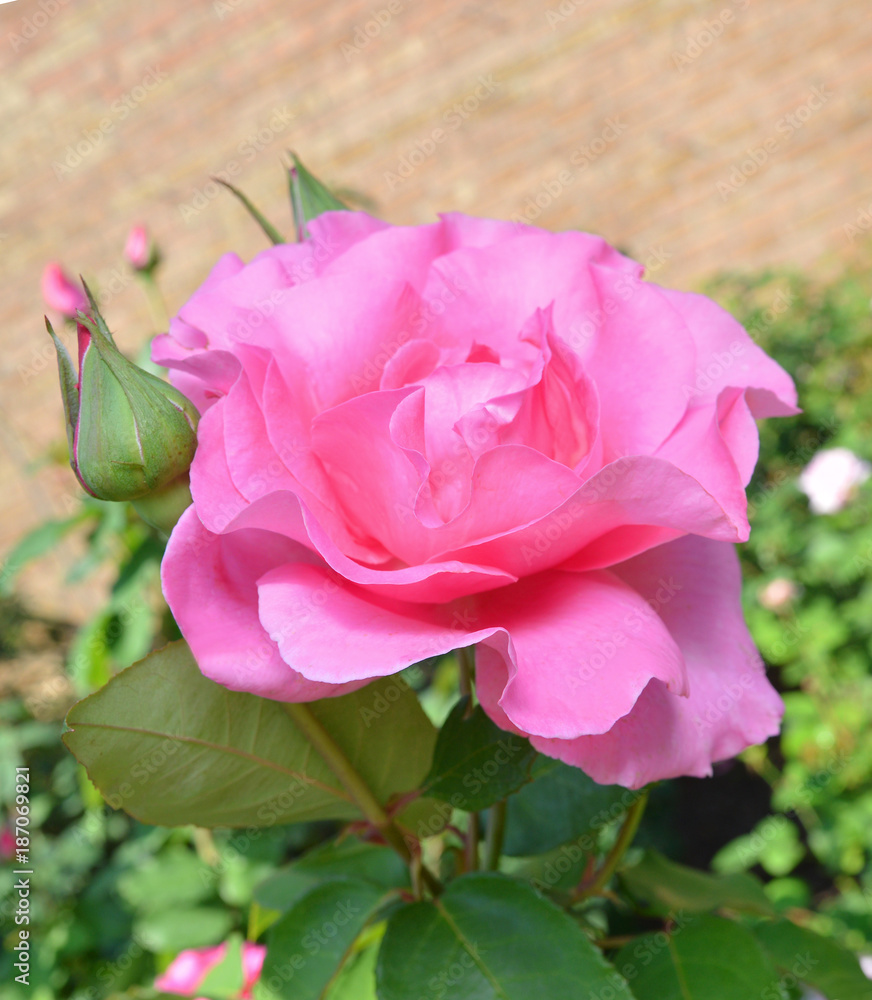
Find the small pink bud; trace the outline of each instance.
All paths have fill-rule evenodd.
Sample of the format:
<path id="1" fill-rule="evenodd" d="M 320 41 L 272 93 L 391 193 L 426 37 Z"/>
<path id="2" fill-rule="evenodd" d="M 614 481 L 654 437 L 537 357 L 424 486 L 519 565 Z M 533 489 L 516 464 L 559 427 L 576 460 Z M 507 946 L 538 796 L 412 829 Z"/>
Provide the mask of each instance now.
<path id="1" fill-rule="evenodd" d="M 41 284 L 43 298 L 48 308 L 58 311 L 68 318 L 74 318 L 78 310 L 86 311 L 88 303 L 83 291 L 74 284 L 67 276 L 59 264 L 51 261 L 44 269 Z"/>
<path id="2" fill-rule="evenodd" d="M 150 239 L 145 227 L 141 225 L 136 225 L 130 230 L 124 250 L 124 254 L 129 263 L 137 270 L 147 270 L 153 263 L 153 252 Z"/>

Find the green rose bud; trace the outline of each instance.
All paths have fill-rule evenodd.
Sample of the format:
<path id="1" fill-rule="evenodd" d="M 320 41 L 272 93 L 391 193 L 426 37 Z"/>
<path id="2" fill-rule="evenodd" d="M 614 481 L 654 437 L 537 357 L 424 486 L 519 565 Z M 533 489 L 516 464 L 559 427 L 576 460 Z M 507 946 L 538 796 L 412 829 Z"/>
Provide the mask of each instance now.
<path id="1" fill-rule="evenodd" d="M 71 466 L 83 488 L 96 498 L 112 501 L 129 501 L 153 495 L 186 475 L 194 455 L 198 414 L 192 403 L 171 385 L 137 367 L 120 353 L 87 287 L 91 315 L 77 314 L 79 371 L 78 381 L 69 354 L 46 319 L 46 325 L 57 350 L 61 388 L 66 417 Z"/>

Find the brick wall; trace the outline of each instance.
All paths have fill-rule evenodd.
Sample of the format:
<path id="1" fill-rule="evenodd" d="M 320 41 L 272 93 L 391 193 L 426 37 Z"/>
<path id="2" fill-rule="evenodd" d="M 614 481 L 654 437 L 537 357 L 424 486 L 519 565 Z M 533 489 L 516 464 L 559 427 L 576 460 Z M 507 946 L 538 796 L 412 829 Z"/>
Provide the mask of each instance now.
<path id="1" fill-rule="evenodd" d="M 657 281 L 690 288 L 720 268 L 753 268 L 771 264 L 833 269 L 870 248 L 866 238 L 852 240 L 845 229 L 872 200 L 872 19 L 856 0 L 655 0 L 440 1 L 232 0 L 133 3 L 116 0 L 20 0 L 0 6 L 0 275 L 0 372 L 3 376 L 0 421 L 0 553 L 39 518 L 61 511 L 74 483 L 67 469 L 44 464 L 48 451 L 62 442 L 62 420 L 53 359 L 42 327 L 39 277 L 45 260 L 55 258 L 104 287 L 106 313 L 122 344 L 133 349 L 153 332 L 144 299 L 121 265 L 121 246 L 132 222 L 147 221 L 166 252 L 165 289 L 172 308 L 179 306 L 223 250 L 256 253 L 263 240 L 229 195 L 214 197 L 208 176 L 235 166 L 236 180 L 275 221 L 290 228 L 280 156 L 290 146 L 327 182 L 365 194 L 391 222 L 422 222 L 445 208 L 508 218 L 525 214 L 548 228 L 580 227 L 596 231 L 655 266 Z M 67 546 L 23 580 L 26 595 L 40 607 L 78 616 L 91 599 L 86 593 L 65 594 L 60 577 L 76 549 Z"/>

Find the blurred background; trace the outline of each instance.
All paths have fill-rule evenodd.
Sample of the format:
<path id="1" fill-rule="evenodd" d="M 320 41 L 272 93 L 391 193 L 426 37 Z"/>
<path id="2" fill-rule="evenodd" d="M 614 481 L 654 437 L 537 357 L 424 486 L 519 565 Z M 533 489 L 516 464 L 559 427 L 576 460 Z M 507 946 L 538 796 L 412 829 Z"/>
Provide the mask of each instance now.
<path id="1" fill-rule="evenodd" d="M 249 258 L 264 246 L 263 236 L 213 175 L 238 184 L 286 234 L 291 231 L 283 157 L 288 148 L 347 200 L 395 223 L 422 223 L 445 209 L 596 232 L 645 263 L 651 280 L 682 289 L 707 290 L 747 323 L 756 339 L 798 379 L 804 416 L 765 427 L 759 470 L 749 490 L 754 532 L 744 551 L 748 621 L 789 707 L 784 737 L 706 782 L 671 782 L 649 834 L 688 863 L 762 873 L 779 905 L 810 913 L 815 926 L 860 950 L 872 951 L 868 871 L 872 839 L 872 737 L 872 534 L 862 460 L 872 460 L 872 330 L 869 313 L 872 236 L 872 17 L 852 0 L 647 0 L 507 0 L 488 2 L 208 0 L 138 4 L 109 0 L 13 0 L 0 6 L 0 379 L 0 682 L 3 759 L 29 761 L 39 778 L 38 815 L 53 889 L 36 906 L 50 942 L 38 996 L 47 998 L 99 985 L 93 969 L 109 968 L 112 991 L 139 981 L 181 941 L 171 913 L 185 906 L 201 911 L 195 944 L 210 944 L 242 923 L 256 876 L 284 857 L 301 834 L 272 831 L 240 865 L 204 881 L 196 875 L 211 859 L 189 836 L 142 829 L 106 809 L 57 743 L 67 705 L 172 633 L 156 587 L 160 544 L 134 516 L 100 504 L 84 505 L 67 464 L 54 352 L 43 328 L 40 277 L 50 259 L 90 281 L 121 346 L 136 355 L 161 325 L 121 254 L 131 225 L 144 222 L 164 253 L 159 279 L 171 313 L 181 305 L 225 250 Z M 817 452 L 840 446 L 859 456 L 861 472 L 833 510 L 812 510 L 798 478 Z M 155 896 L 131 873 L 159 857 L 165 894 Z"/>

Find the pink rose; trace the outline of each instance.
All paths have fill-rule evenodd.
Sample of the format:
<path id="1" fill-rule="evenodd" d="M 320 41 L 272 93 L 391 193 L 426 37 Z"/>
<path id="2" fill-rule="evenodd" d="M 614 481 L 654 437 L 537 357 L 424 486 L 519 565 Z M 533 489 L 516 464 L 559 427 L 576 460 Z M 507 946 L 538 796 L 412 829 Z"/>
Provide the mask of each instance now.
<path id="1" fill-rule="evenodd" d="M 477 696 L 500 727 L 529 736 L 540 751 L 580 767 L 597 780 L 633 786 L 670 776 L 710 774 L 711 764 L 777 732 L 781 708 L 742 620 L 735 543 L 748 537 L 745 492 L 759 449 L 754 418 L 796 413 L 793 383 L 726 312 L 701 295 L 669 291 L 641 280 L 642 268 L 594 236 L 450 215 L 433 225 L 395 228 L 361 213 L 327 213 L 310 224 L 310 242 L 272 247 L 246 265 L 232 253 L 223 257 L 153 350 L 202 413 L 191 481 L 194 502 L 173 531 L 162 570 L 166 596 L 204 674 L 227 687 L 290 702 L 339 694 L 432 655 L 475 644 Z"/>
<path id="2" fill-rule="evenodd" d="M 48 308 L 59 312 L 69 318 L 74 318 L 78 310 L 87 311 L 88 304 L 83 291 L 71 281 L 57 262 L 50 262 L 44 269 L 41 282 L 41 288 L 44 301 Z"/>
<path id="3" fill-rule="evenodd" d="M 155 979 L 155 988 L 159 991 L 187 996 L 193 996 L 201 986 L 209 972 L 224 960 L 227 952 L 227 942 L 209 948 L 185 950 L 177 956 L 163 974 Z M 242 943 L 242 955 L 243 986 L 238 996 L 240 1000 L 250 1000 L 252 988 L 260 975 L 266 953 L 266 947 L 246 941 Z"/>
<path id="4" fill-rule="evenodd" d="M 798 487 L 809 497 L 809 507 L 815 514 L 827 514 L 836 513 L 845 507 L 857 492 L 857 488 L 868 480 L 872 471 L 872 466 L 848 449 L 839 447 L 820 451 L 815 455 L 799 476 Z"/>

